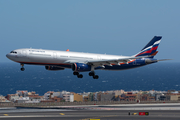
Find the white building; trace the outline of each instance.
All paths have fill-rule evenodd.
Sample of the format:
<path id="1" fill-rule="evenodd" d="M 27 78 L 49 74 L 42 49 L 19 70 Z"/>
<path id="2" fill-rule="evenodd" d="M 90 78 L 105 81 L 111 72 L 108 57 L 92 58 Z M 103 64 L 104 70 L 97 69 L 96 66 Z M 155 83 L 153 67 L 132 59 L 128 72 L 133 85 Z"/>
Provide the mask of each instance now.
<path id="1" fill-rule="evenodd" d="M 67 102 L 74 102 L 74 94 L 69 92 L 62 94 L 63 97 L 62 98 Z"/>

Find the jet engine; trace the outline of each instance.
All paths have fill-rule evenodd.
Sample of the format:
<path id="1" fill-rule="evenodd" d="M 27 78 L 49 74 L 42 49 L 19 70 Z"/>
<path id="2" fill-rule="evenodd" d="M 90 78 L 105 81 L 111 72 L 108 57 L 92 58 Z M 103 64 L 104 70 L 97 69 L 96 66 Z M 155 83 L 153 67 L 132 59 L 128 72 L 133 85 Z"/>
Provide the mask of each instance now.
<path id="1" fill-rule="evenodd" d="M 45 66 L 45 69 L 48 70 L 56 71 L 57 70 L 62 70 L 66 69 L 58 66 Z"/>
<path id="2" fill-rule="evenodd" d="M 83 63 L 76 63 L 72 64 L 72 70 L 76 72 L 80 72 L 91 71 L 91 66 Z"/>

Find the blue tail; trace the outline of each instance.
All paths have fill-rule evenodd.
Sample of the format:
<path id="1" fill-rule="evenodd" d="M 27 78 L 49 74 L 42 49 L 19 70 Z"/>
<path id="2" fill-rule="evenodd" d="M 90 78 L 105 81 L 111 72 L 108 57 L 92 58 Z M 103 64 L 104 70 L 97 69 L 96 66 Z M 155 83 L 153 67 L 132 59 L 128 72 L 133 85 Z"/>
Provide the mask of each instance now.
<path id="1" fill-rule="evenodd" d="M 134 54 L 135 57 L 139 56 L 143 56 L 152 55 L 152 58 L 156 55 L 158 51 L 157 50 L 157 49 L 162 37 L 160 36 L 154 36 L 152 40 L 138 53 L 135 55 Z"/>

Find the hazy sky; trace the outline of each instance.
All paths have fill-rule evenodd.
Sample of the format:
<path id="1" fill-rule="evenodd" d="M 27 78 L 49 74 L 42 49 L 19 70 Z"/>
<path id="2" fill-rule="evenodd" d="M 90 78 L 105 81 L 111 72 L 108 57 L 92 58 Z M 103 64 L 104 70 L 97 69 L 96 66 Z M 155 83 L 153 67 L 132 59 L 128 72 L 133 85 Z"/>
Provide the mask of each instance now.
<path id="1" fill-rule="evenodd" d="M 107 0 L 109 1 L 103 0 L 51 0 L 0 0 L 0 62 L 11 62 L 4 56 L 12 50 L 20 48 L 37 48 L 57 50 L 64 50 L 69 49 L 72 51 L 107 54 L 122 55 L 133 55 L 140 51 L 156 34 L 163 37 L 158 49 L 159 52 L 155 58 L 161 59 L 168 58 L 175 59 L 171 62 L 179 62 L 180 57 L 179 53 L 180 49 L 180 0 Z"/>

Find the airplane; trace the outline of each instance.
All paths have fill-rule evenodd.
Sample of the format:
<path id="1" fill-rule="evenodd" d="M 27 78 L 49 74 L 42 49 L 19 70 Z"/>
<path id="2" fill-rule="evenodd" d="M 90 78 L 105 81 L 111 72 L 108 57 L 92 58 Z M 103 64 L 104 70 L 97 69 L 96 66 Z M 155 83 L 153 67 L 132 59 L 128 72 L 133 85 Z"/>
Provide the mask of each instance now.
<path id="1" fill-rule="evenodd" d="M 39 65 L 44 65 L 46 70 L 63 70 L 66 68 L 72 69 L 74 75 L 75 75 L 79 78 L 83 78 L 83 75 L 79 73 L 82 72 L 89 72 L 89 76 L 91 76 L 95 79 L 99 79 L 99 76 L 95 74 L 95 70 L 123 70 L 135 68 L 139 67 L 158 62 L 159 61 L 170 60 L 168 59 L 164 59 L 158 60 L 153 57 L 158 53 L 157 49 L 162 37 L 160 36 L 154 36 L 150 42 L 138 53 L 134 55 L 130 56 L 111 55 L 103 54 L 84 53 L 80 52 L 72 52 L 68 49 L 65 51 L 57 51 L 53 50 L 37 49 L 28 48 L 22 49 L 17 49 L 12 51 L 6 55 L 6 57 L 15 62 L 20 63 L 21 67 L 21 71 L 25 71 L 24 64 Z"/>

